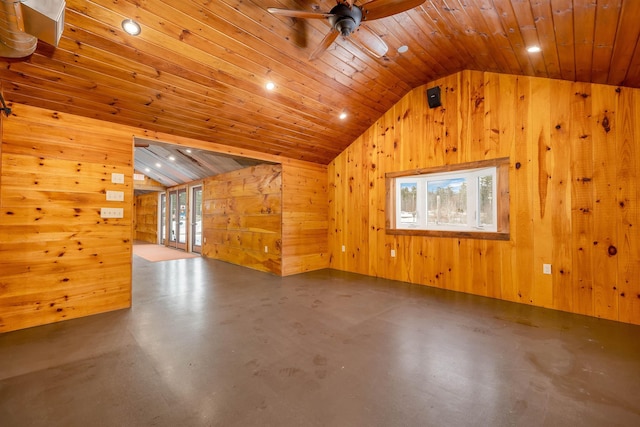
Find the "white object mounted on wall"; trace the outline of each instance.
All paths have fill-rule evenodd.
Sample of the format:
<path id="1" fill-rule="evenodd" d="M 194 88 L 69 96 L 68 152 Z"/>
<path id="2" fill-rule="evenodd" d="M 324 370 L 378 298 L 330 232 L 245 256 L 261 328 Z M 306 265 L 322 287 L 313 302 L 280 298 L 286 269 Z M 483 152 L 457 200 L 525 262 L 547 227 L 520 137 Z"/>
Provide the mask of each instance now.
<path id="1" fill-rule="evenodd" d="M 24 19 L 25 32 L 32 35 L 45 42 L 53 46 L 57 47 L 64 28 L 64 22 L 65 8 L 66 4 L 65 0 L 22 0 L 22 12 Z"/>

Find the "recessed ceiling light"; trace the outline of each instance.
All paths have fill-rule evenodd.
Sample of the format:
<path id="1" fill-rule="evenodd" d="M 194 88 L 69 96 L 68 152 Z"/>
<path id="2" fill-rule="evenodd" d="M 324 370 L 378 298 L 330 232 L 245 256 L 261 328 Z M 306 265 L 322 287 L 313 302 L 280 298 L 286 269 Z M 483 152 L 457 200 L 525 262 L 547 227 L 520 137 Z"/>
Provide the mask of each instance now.
<path id="1" fill-rule="evenodd" d="M 193 151 L 190 149 L 186 149 L 187 154 L 188 153 L 191 153 Z"/>
<path id="2" fill-rule="evenodd" d="M 122 27 L 124 31 L 133 36 L 138 36 L 141 32 L 141 25 L 132 19 L 126 19 L 122 21 Z"/>
<path id="3" fill-rule="evenodd" d="M 150 170 L 150 168 L 146 167 L 145 170 L 145 172 L 149 172 Z"/>
<path id="4" fill-rule="evenodd" d="M 159 168 L 163 167 L 162 166 L 162 164 L 160 163 L 156 163 L 155 166 Z"/>
<path id="5" fill-rule="evenodd" d="M 401 46 L 397 48 L 397 50 L 398 53 L 404 53 L 408 51 L 409 50 L 408 46 L 404 45 Z"/>
<path id="6" fill-rule="evenodd" d="M 270 91 L 274 89 L 275 87 L 275 83 L 271 82 L 267 82 L 265 86 L 266 89 Z"/>
<path id="7" fill-rule="evenodd" d="M 339 117 L 342 121 L 343 120 L 347 118 L 347 113 L 343 111 L 343 112 L 340 113 Z"/>
<path id="8" fill-rule="evenodd" d="M 541 52 L 541 48 L 538 46 L 534 46 L 536 45 L 528 47 L 527 48 L 526 50 L 530 53 L 536 53 Z"/>
<path id="9" fill-rule="evenodd" d="M 176 160 L 175 156 L 169 156 L 169 160 L 174 161 Z"/>

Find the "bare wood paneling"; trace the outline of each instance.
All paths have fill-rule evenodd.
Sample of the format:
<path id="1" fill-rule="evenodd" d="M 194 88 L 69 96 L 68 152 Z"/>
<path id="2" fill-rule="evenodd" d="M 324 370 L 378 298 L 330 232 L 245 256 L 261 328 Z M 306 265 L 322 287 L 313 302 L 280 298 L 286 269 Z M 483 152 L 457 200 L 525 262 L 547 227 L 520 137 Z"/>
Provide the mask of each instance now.
<path id="1" fill-rule="evenodd" d="M 131 129 L 79 117 L 15 104 L 11 118 L 3 119 L 0 189 L 0 332 L 8 331 L 128 307 L 131 303 L 132 171 Z M 101 219 L 100 207 L 120 207 L 124 209 L 124 219 Z M 106 190 L 124 191 L 125 202 L 105 202 Z M 111 173 L 122 173 L 125 177 L 125 184 L 111 184 Z"/>
<path id="2" fill-rule="evenodd" d="M 230 262 L 255 269 L 280 275 L 282 271 L 281 247 L 282 241 L 282 215 L 281 206 L 282 184 L 282 165 L 260 165 L 208 178 L 203 181 L 203 245 L 202 252 L 203 256 Z"/>
<path id="3" fill-rule="evenodd" d="M 296 167 L 289 165 L 282 165 L 282 275 L 285 276 L 328 267 L 329 263 L 327 230 L 328 224 L 328 204 L 327 171 L 325 166 Z"/>
<path id="4" fill-rule="evenodd" d="M 135 239 L 138 240 L 156 244 L 158 241 L 158 193 L 149 193 L 135 196 L 134 209 L 135 209 L 134 224 Z"/>
<path id="5" fill-rule="evenodd" d="M 640 320 L 639 198 L 637 180 L 640 153 L 636 148 L 640 139 L 640 127 L 633 118 L 640 114 L 640 91 L 635 89 L 470 71 L 455 74 L 431 84 L 443 87 L 443 108 L 428 109 L 423 86 L 416 89 L 401 100 L 329 165 L 329 244 L 332 268 L 411 282 L 638 324 Z M 506 242 L 412 236 L 389 236 L 379 231 L 384 228 L 385 190 L 381 180 L 385 172 L 510 156 L 511 240 Z M 543 274 L 542 263 L 552 264 L 552 275 Z M 396 258 L 390 257 L 390 249 L 396 249 Z"/>

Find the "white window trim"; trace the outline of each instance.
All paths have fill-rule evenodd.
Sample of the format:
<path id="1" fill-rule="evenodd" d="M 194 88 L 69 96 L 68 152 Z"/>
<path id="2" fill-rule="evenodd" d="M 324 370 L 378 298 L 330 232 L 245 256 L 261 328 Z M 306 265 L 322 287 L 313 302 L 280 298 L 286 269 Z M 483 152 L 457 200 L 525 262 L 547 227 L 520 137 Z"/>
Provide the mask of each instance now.
<path id="1" fill-rule="evenodd" d="M 387 186 L 386 234 L 417 235 L 440 237 L 455 237 L 500 240 L 509 240 L 509 192 L 508 188 L 509 174 L 509 158 L 502 158 L 431 168 L 425 168 L 401 172 L 393 172 L 385 174 Z M 428 223 L 427 198 L 428 182 L 450 179 L 464 176 L 468 181 L 473 179 L 474 185 L 467 185 L 468 198 L 473 200 L 471 209 L 467 225 L 441 225 Z M 478 196 L 480 176 L 486 176 L 487 172 L 491 172 L 493 201 L 492 205 L 494 224 L 490 226 L 480 226 L 478 217 L 479 203 Z M 401 185 L 407 183 L 416 183 L 417 190 L 416 211 L 416 223 L 401 223 Z"/>

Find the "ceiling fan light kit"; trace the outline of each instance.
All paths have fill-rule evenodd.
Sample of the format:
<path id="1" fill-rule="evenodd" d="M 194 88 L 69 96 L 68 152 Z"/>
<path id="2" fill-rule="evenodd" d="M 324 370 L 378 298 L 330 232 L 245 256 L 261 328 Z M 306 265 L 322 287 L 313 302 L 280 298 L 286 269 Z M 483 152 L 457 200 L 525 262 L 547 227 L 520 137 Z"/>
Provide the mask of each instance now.
<path id="1" fill-rule="evenodd" d="M 346 37 L 353 33 L 359 26 L 362 20 L 362 10 L 357 6 L 350 6 L 345 3 L 339 3 L 331 9 L 328 19 L 331 27 L 338 31 L 342 36 Z"/>
<path id="2" fill-rule="evenodd" d="M 271 14 L 304 19 L 328 19 L 331 29 L 318 46 L 311 54 L 309 59 L 313 60 L 322 54 L 334 41 L 340 35 L 353 41 L 367 52 L 378 58 L 384 57 L 388 50 L 388 45 L 376 34 L 370 30 L 356 32 L 356 30 L 365 30 L 365 26 L 360 27 L 361 23 L 383 18 L 407 11 L 422 4 L 426 0 L 373 0 L 365 3 L 361 6 L 355 5 L 353 0 L 337 0 L 337 4 L 328 13 L 272 8 L 267 9 Z"/>

